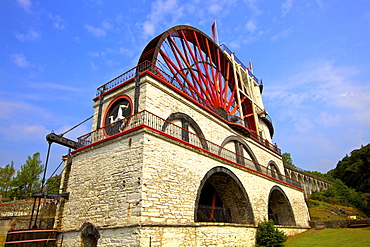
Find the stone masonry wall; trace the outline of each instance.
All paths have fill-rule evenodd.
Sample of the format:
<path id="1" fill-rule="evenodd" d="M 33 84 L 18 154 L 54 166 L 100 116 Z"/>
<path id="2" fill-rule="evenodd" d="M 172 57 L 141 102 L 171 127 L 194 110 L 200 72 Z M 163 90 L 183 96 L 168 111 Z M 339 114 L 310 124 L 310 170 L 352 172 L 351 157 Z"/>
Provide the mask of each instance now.
<path id="1" fill-rule="evenodd" d="M 144 154 L 142 198 L 142 222 L 169 223 L 187 223 L 194 222 L 194 210 L 197 193 L 200 185 L 200 182 L 208 171 L 217 166 L 223 166 L 230 170 L 239 178 L 248 194 L 252 207 L 256 223 L 264 220 L 267 216 L 268 198 L 271 188 L 276 185 L 280 187 L 286 194 L 292 207 L 296 222 L 298 227 L 308 227 L 308 212 L 302 191 L 296 189 L 286 185 L 277 183 L 274 180 L 258 175 L 240 167 L 203 154 L 202 152 L 189 148 L 183 145 L 178 145 L 174 144 L 170 145 L 168 141 L 154 135 L 146 134 L 144 140 Z"/>
<path id="2" fill-rule="evenodd" d="M 130 223 L 135 223 L 139 222 L 139 211 L 138 204 L 140 201 L 140 182 L 142 175 L 141 167 L 142 161 L 142 146 L 143 144 L 142 135 L 128 136 L 122 138 L 116 139 L 82 151 L 76 154 L 73 158 L 72 166 L 68 183 L 70 198 L 64 205 L 64 212 L 60 230 L 66 231 L 79 229 L 84 222 L 89 222 L 99 227 L 112 227 Z"/>
<path id="3" fill-rule="evenodd" d="M 60 218 L 60 229 L 63 233 L 59 237 L 63 237 L 64 246 L 79 246 L 81 241 L 79 231 L 83 223 L 90 222 L 98 229 L 101 236 L 98 242 L 99 246 L 148 246 L 148 242 L 153 246 L 207 246 L 211 245 L 246 246 L 253 246 L 257 223 L 267 218 L 270 189 L 277 185 L 286 195 L 291 205 L 295 217 L 296 227 L 284 227 L 283 230 L 290 234 L 295 234 L 308 228 L 309 216 L 302 191 L 269 178 L 247 170 L 242 167 L 221 160 L 198 149 L 193 148 L 147 129 L 141 129 L 80 151 L 74 154 L 68 182 L 69 199 L 64 205 L 63 214 Z M 271 160 L 277 165 L 281 173 L 284 173 L 281 157 L 277 154 L 251 139 L 241 135 L 233 130 L 224 122 L 150 77 L 146 76 L 141 79 L 140 101 L 139 110 L 147 110 L 165 119 L 173 113 L 182 112 L 193 118 L 200 127 L 206 139 L 220 145 L 229 136 L 240 136 L 248 145 L 261 165 L 266 166 Z M 220 166 L 230 170 L 241 182 L 248 195 L 256 225 L 242 225 L 222 223 L 206 223 L 194 222 L 195 205 L 200 183 L 209 170 Z M 129 95 L 133 101 L 134 90 L 131 83 L 106 97 L 103 106 L 103 114 L 109 102 L 117 96 L 123 94 Z M 94 124 L 96 125 L 97 104 L 96 102 Z"/>
<path id="4" fill-rule="evenodd" d="M 171 113 L 180 112 L 185 113 L 195 120 L 202 130 L 206 139 L 220 145 L 229 136 L 234 135 L 239 136 L 249 145 L 257 159 L 258 163 L 266 167 L 270 161 L 274 161 L 278 167 L 280 173 L 284 174 L 284 168 L 281 157 L 272 151 L 251 139 L 244 136 L 233 130 L 224 122 L 199 107 L 189 100 L 178 94 L 164 85 L 163 83 L 159 82 L 148 76 L 141 78 L 142 88 L 140 98 L 140 109 L 145 109 L 152 113 L 165 119 L 170 116 Z"/>

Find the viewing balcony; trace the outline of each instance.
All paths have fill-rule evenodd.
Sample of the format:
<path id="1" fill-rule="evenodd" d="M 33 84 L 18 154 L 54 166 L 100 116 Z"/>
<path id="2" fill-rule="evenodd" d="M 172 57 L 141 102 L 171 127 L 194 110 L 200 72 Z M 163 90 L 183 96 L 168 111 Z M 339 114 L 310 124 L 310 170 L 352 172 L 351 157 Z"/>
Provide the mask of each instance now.
<path id="1" fill-rule="evenodd" d="M 165 82 L 170 84 L 174 86 L 171 82 L 172 78 L 163 71 L 154 65 L 147 61 L 133 68 L 111 80 L 106 83 L 98 88 L 96 95 L 98 97 L 120 86 L 133 80 L 137 76 L 143 73 L 148 72 L 157 76 L 161 78 Z M 217 108 L 210 109 L 211 106 L 207 105 L 200 98 L 196 100 L 199 104 L 210 110 L 227 121 L 232 128 L 242 132 L 244 134 L 277 153 L 281 155 L 281 150 L 275 145 L 269 142 L 265 139 L 253 132 L 248 130 L 248 124 L 241 119 L 235 116 L 231 116 L 218 110 Z M 272 119 L 267 115 L 261 120 L 265 120 L 264 122 L 268 124 L 270 131 L 271 136 L 273 136 L 273 132 Z"/>
<path id="2" fill-rule="evenodd" d="M 295 187 L 302 188 L 300 182 L 299 182 L 255 162 L 234 152 L 227 149 L 203 138 L 151 113 L 147 111 L 143 111 L 131 116 L 84 135 L 78 138 L 78 148 L 75 152 L 104 142 L 126 134 L 143 128 L 148 129 L 165 137 L 202 151 L 222 160 L 233 164 L 243 168 L 251 172 L 285 184 L 291 185 Z M 250 136 L 250 137 L 261 144 L 265 141 L 256 135 Z M 270 147 L 264 144 L 265 148 L 270 148 Z"/>

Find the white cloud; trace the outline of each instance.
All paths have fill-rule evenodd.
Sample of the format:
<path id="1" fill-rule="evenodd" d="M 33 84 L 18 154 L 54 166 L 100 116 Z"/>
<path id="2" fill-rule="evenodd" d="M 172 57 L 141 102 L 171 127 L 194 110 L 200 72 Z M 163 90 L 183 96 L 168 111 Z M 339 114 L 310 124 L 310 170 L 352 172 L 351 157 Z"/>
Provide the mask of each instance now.
<path id="1" fill-rule="evenodd" d="M 219 3 L 215 2 L 215 3 L 210 4 L 208 8 L 208 11 L 213 14 L 217 15 L 218 14 L 222 11 L 223 8 L 222 7 Z"/>
<path id="2" fill-rule="evenodd" d="M 156 33 L 158 25 L 162 25 L 168 21 L 166 21 L 169 17 L 169 23 L 176 23 L 179 18 L 183 16 L 184 6 L 179 5 L 177 0 L 158 0 L 151 3 L 151 13 L 147 16 L 147 20 L 142 24 L 142 28 L 144 36 L 152 36 Z"/>
<path id="3" fill-rule="evenodd" d="M 59 84 L 47 82 L 41 83 L 43 82 L 39 82 L 37 83 L 33 83 L 29 84 L 29 87 L 32 88 L 43 90 L 48 89 L 50 89 L 55 90 L 53 89 L 60 90 L 74 92 L 79 92 L 83 89 L 77 87 L 73 87 Z"/>
<path id="4" fill-rule="evenodd" d="M 281 7 L 282 11 L 282 15 L 284 16 L 292 9 L 293 5 L 293 0 L 286 0 L 286 1 L 282 3 Z"/>
<path id="5" fill-rule="evenodd" d="M 303 117 L 296 120 L 294 124 L 294 128 L 296 132 L 307 133 L 311 133 L 314 129 L 315 126 L 314 125 L 311 120 Z"/>
<path id="6" fill-rule="evenodd" d="M 324 3 L 323 5 L 322 0 L 316 0 L 316 2 L 319 7 L 319 8 L 323 8 L 324 7 Z"/>
<path id="7" fill-rule="evenodd" d="M 13 98 L 11 99 L 0 99 L 0 104 L 2 107 L 2 111 L 0 111 L 0 118 L 4 120 L 5 119 L 10 119 L 15 120 L 12 122 L 20 122 L 25 120 L 24 116 L 28 116 L 30 115 L 39 117 L 40 116 L 48 116 L 50 115 L 46 113 L 44 109 L 35 106 L 26 102 L 21 101 L 17 101 Z"/>
<path id="8" fill-rule="evenodd" d="M 93 35 L 97 37 L 101 37 L 106 36 L 108 30 L 112 29 L 113 28 L 109 21 L 108 20 L 104 20 L 99 27 L 96 27 L 92 25 L 85 24 L 85 29 L 91 33 Z"/>
<path id="9" fill-rule="evenodd" d="M 254 16 L 258 16 L 262 14 L 262 9 L 261 11 L 257 5 L 257 0 L 245 0 L 245 1 L 247 4 L 249 8 L 252 12 L 252 13 Z"/>
<path id="10" fill-rule="evenodd" d="M 332 160 L 331 168 L 335 167 L 335 160 L 339 160 L 347 152 L 363 144 L 368 144 L 370 115 L 370 81 L 359 81 L 361 71 L 349 66 L 343 67 L 331 61 L 319 60 L 314 62 L 311 61 L 305 65 L 295 65 L 300 72 L 296 73 L 292 76 L 280 79 L 276 86 L 271 85 L 265 89 L 264 95 L 266 108 L 272 115 L 276 130 L 278 142 L 283 141 L 288 153 L 292 149 L 298 157 L 296 165 L 312 163 L 312 166 L 322 161 L 324 166 L 319 169 L 326 172 L 330 167 L 325 160 Z"/>
<path id="11" fill-rule="evenodd" d="M 370 111 L 367 106 L 370 105 L 370 86 L 362 85 L 355 82 L 351 78 L 359 73 L 356 69 L 350 68 L 342 68 L 337 66 L 331 61 L 316 61 L 304 66 L 300 67 L 301 72 L 289 78 L 286 78 L 285 83 L 282 85 L 267 88 L 267 96 L 272 99 L 278 100 L 279 103 L 291 109 L 299 110 L 303 108 L 312 106 L 315 102 L 321 104 L 321 107 L 332 107 L 340 109 L 348 109 L 352 111 Z"/>
<path id="12" fill-rule="evenodd" d="M 17 39 L 23 42 L 26 41 L 34 41 L 38 40 L 41 36 L 42 35 L 38 32 L 31 29 L 28 29 L 30 30 L 26 33 L 16 33 L 15 36 Z"/>
<path id="13" fill-rule="evenodd" d="M 97 58 L 102 57 L 106 55 L 106 52 L 99 52 L 95 51 L 93 52 L 88 52 L 88 55 L 92 57 L 99 57 Z"/>
<path id="14" fill-rule="evenodd" d="M 31 5 L 31 3 L 32 5 L 31 0 L 17 0 L 17 1 L 23 9 L 27 11 L 28 12 L 30 12 Z"/>
<path id="15" fill-rule="evenodd" d="M 154 24 L 153 23 L 149 21 L 145 21 L 143 25 L 143 31 L 145 35 L 150 36 L 154 36 L 155 32 L 155 28 L 156 29 Z"/>
<path id="16" fill-rule="evenodd" d="M 2 134 L 6 140 L 17 141 L 24 140 L 28 141 L 39 140 L 44 139 L 46 135 L 49 131 L 42 125 L 34 124 L 35 125 L 25 123 L 21 121 L 20 122 L 13 124 L 12 124 L 6 128 L 1 128 L 0 130 L 0 134 Z"/>
<path id="17" fill-rule="evenodd" d="M 280 40 L 285 39 L 290 36 L 291 30 L 289 29 L 288 29 L 284 30 L 284 31 L 272 36 L 271 39 L 272 41 L 276 41 Z"/>
<path id="18" fill-rule="evenodd" d="M 65 29 L 66 25 L 67 25 L 66 21 L 65 21 L 58 15 L 54 15 L 51 13 L 49 13 L 48 16 L 53 22 L 53 27 L 59 30 L 61 30 Z"/>
<path id="19" fill-rule="evenodd" d="M 252 33 L 257 29 L 256 22 L 254 19 L 249 19 L 246 25 L 247 32 L 248 31 Z"/>
<path id="20" fill-rule="evenodd" d="M 27 59 L 24 55 L 23 53 L 16 53 L 18 54 L 13 54 L 9 57 L 11 57 L 11 61 L 16 65 L 21 68 L 26 68 L 30 66 L 30 64 L 27 60 Z"/>

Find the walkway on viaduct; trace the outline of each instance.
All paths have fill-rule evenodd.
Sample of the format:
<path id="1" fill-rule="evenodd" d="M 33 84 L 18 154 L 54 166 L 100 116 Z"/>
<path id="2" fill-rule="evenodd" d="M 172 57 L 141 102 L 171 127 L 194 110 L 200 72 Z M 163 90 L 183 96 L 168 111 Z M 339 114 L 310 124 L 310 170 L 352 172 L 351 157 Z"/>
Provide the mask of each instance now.
<path id="1" fill-rule="evenodd" d="M 288 165 L 284 165 L 285 175 L 292 179 L 296 180 L 300 182 L 305 192 L 305 196 L 306 198 L 310 195 L 315 191 L 319 191 L 326 190 L 332 182 L 316 176 L 302 169 L 295 167 L 290 166 Z"/>

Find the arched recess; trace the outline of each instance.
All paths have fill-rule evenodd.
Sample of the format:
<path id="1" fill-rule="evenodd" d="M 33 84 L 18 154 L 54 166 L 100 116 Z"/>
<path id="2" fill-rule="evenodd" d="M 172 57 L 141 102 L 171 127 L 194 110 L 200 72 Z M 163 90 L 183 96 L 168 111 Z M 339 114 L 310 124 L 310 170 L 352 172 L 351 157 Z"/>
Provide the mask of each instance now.
<path id="1" fill-rule="evenodd" d="M 166 119 L 167 121 L 163 124 L 162 129 L 163 132 L 167 132 L 166 131 L 170 124 L 169 122 L 173 122 L 175 120 L 180 120 L 181 122 L 181 126 L 183 129 L 181 133 L 181 137 L 180 138 L 185 141 L 191 143 L 196 140 L 192 140 L 195 138 L 199 140 L 202 147 L 204 149 L 208 150 L 208 146 L 203 133 L 201 129 L 194 119 L 193 119 L 188 115 L 184 113 L 178 112 L 174 113 L 173 113 Z M 192 132 L 196 132 L 194 133 L 198 136 L 190 135 L 189 134 L 189 129 Z"/>
<path id="2" fill-rule="evenodd" d="M 218 166 L 209 170 L 202 180 L 198 189 L 195 207 L 194 218 L 195 222 L 225 222 L 229 223 L 252 224 L 254 223 L 254 217 L 249 198 L 242 184 L 235 174 L 227 168 Z"/>
<path id="3" fill-rule="evenodd" d="M 281 174 L 279 169 L 275 162 L 274 161 L 270 161 L 267 166 L 269 174 L 273 177 L 277 179 L 283 180 L 282 179 L 282 174 Z"/>
<path id="4" fill-rule="evenodd" d="M 300 182 L 298 179 L 298 178 L 296 174 L 294 171 L 291 171 L 291 175 L 290 178 L 292 179 Z"/>
<path id="5" fill-rule="evenodd" d="M 261 167 L 258 163 L 257 159 L 253 152 L 245 141 L 241 138 L 237 136 L 229 136 L 222 142 L 221 146 L 232 151 L 236 153 L 236 162 L 246 167 L 249 163 L 251 166 L 250 168 L 254 169 L 258 171 L 261 171 Z M 248 158 L 253 162 L 246 162 L 249 161 L 244 158 Z M 220 154 L 222 150 L 220 150 L 219 153 Z"/>
<path id="6" fill-rule="evenodd" d="M 81 231 L 82 246 L 85 247 L 96 247 L 99 239 L 100 238 L 100 234 L 99 232 L 94 225 L 88 222 L 87 222 L 83 224 L 80 229 Z"/>
<path id="7" fill-rule="evenodd" d="M 294 216 L 292 208 L 290 203 L 287 197 L 284 192 L 280 187 L 276 186 L 274 186 L 270 191 L 268 203 L 268 220 L 272 219 L 273 220 L 275 225 L 295 226 L 296 225 Z"/>

